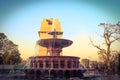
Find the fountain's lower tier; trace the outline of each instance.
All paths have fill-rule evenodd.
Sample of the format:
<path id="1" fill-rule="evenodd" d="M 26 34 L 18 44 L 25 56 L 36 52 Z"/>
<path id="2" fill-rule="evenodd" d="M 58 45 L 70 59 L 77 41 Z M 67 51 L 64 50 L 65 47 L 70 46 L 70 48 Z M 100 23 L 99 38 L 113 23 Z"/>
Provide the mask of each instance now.
<path id="1" fill-rule="evenodd" d="M 67 56 L 37 56 L 35 57 L 30 57 L 29 60 L 30 58 L 30 62 L 29 67 L 28 65 L 25 69 L 25 73 L 28 75 L 34 76 L 38 76 L 41 77 L 39 76 L 50 77 L 80 77 L 84 76 L 81 74 L 85 71 L 80 69 L 79 57 Z"/>

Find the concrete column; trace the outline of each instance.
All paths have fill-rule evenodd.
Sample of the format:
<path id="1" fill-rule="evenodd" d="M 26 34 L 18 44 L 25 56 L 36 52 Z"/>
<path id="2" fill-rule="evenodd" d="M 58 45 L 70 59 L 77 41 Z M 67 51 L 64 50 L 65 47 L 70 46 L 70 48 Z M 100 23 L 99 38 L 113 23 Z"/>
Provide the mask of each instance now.
<path id="1" fill-rule="evenodd" d="M 75 68 L 77 68 L 77 63 L 75 59 Z"/>
<path id="2" fill-rule="evenodd" d="M 65 65 L 65 68 L 67 68 L 67 59 L 63 59 L 65 60 L 65 64 L 64 62 Z"/>
<path id="3" fill-rule="evenodd" d="M 40 68 L 39 64 L 41 63 L 37 62 L 37 68 L 39 69 Z"/>
<path id="4" fill-rule="evenodd" d="M 44 59 L 43 61 L 43 69 L 47 68 L 46 67 L 46 63 Z"/>
<path id="5" fill-rule="evenodd" d="M 50 62 L 51 60 L 51 67 L 49 68 L 53 69 L 53 60 L 51 58 Z"/>
<path id="6" fill-rule="evenodd" d="M 77 68 L 79 68 L 79 61 L 77 61 Z"/>
<path id="7" fill-rule="evenodd" d="M 60 61 L 62 60 L 58 60 L 58 69 L 62 68 L 60 66 Z"/>
<path id="8" fill-rule="evenodd" d="M 32 66 L 33 64 L 33 68 L 35 68 L 35 63 L 33 61 Z"/>
<path id="9" fill-rule="evenodd" d="M 71 69 L 73 69 L 73 64 L 74 66 L 73 60 L 72 58 L 71 63 Z"/>
<path id="10" fill-rule="evenodd" d="M 76 60 L 76 67 L 77 69 L 79 64 L 77 58 Z"/>
<path id="11" fill-rule="evenodd" d="M 33 62 L 30 62 L 30 68 L 34 67 L 33 66 Z"/>

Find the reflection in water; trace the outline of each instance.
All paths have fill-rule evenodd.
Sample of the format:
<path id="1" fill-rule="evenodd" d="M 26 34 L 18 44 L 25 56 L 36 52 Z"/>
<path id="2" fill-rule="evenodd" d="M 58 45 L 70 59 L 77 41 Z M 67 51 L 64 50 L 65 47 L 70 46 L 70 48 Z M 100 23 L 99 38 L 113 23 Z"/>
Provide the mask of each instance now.
<path id="1" fill-rule="evenodd" d="M 85 78 L 82 80 L 120 80 L 120 75 L 116 74 L 112 75 L 108 75 L 105 73 L 101 73 L 95 70 L 87 70 L 84 74 Z"/>
<path id="2" fill-rule="evenodd" d="M 83 79 L 77 79 L 77 80 L 120 80 L 120 75 L 99 75 L 99 76 L 92 76 L 92 77 L 87 77 Z M 10 74 L 8 75 L 8 74 L 0 74 L 0 80 L 33 80 L 25 76 L 25 74 L 19 74 L 19 75 L 16 74 L 16 75 L 14 74 L 14 75 L 11 74 L 11 75 Z M 51 78 L 50 80 L 69 80 L 69 79 L 62 78 L 62 79 L 59 78 L 56 78 L 57 79 Z M 41 78 L 39 80 L 48 80 L 48 78 L 47 79 L 46 78 Z M 75 78 L 74 80 L 76 80 Z M 35 79 L 35 80 L 37 80 Z M 33 79 L 34 80 L 34 79 Z"/>
<path id="3" fill-rule="evenodd" d="M 120 75 L 110 75 L 106 76 L 101 76 L 93 78 L 88 78 L 82 80 L 120 80 Z"/>
<path id="4" fill-rule="evenodd" d="M 120 80 L 120 76 L 116 75 L 118 76 L 114 75 L 110 75 L 112 76 L 104 76 L 93 78 L 79 79 L 80 80 Z M 32 80 L 25 77 L 24 78 L 22 77 L 16 76 L 18 77 L 12 77 L 8 78 L 4 76 L 5 77 L 0 76 L 0 80 Z M 53 80 L 63 80 L 63 79 L 50 79 Z M 42 79 L 42 78 L 39 80 L 48 80 L 46 79 Z M 66 79 L 64 78 L 64 80 L 69 80 L 70 79 Z"/>

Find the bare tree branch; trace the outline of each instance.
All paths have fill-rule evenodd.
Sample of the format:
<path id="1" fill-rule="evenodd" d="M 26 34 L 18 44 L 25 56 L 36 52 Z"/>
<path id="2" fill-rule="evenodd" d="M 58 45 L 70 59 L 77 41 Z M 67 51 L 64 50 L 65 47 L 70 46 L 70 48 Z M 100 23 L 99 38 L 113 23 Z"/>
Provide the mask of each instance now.
<path id="1" fill-rule="evenodd" d="M 92 45 L 93 46 L 100 50 L 102 50 L 102 48 L 100 48 L 100 46 L 94 44 L 92 40 L 91 39 L 90 37 L 90 41 Z"/>
<path id="2" fill-rule="evenodd" d="M 109 43 L 111 43 L 116 42 L 114 41 L 120 40 L 120 37 L 116 38 Z"/>
<path id="3" fill-rule="evenodd" d="M 107 45 L 106 46 L 105 48 L 101 48 L 99 45 L 95 45 L 91 39 L 90 40 L 91 43 L 93 47 L 97 48 L 98 50 L 98 56 L 100 53 L 101 58 L 103 58 L 103 60 L 107 65 L 109 68 L 111 64 L 111 62 L 113 62 L 116 56 L 115 54 L 111 54 L 114 52 L 111 50 L 111 44 L 115 42 L 116 41 L 120 40 L 120 22 L 116 23 L 118 24 L 105 23 L 101 23 L 97 26 L 100 26 L 104 28 L 103 35 L 102 37 L 104 38 L 104 42 L 106 43 L 103 43 Z"/>

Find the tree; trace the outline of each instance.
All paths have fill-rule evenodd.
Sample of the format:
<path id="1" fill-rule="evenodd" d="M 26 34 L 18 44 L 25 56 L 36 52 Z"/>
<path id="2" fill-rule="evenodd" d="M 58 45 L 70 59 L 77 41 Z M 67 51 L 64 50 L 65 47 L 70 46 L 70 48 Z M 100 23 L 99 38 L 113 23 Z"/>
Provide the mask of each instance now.
<path id="1" fill-rule="evenodd" d="M 118 59 L 117 68 L 119 75 L 120 73 L 120 52 L 118 55 Z"/>
<path id="2" fill-rule="evenodd" d="M 120 51 L 116 56 L 113 66 L 118 74 L 120 74 Z"/>
<path id="3" fill-rule="evenodd" d="M 86 68 L 89 68 L 89 64 L 90 60 L 88 59 L 82 59 L 81 62 Z"/>
<path id="4" fill-rule="evenodd" d="M 10 56 L 9 61 L 10 61 L 9 64 L 16 64 L 20 63 L 22 59 L 21 60 L 20 53 L 17 51 L 13 51 Z"/>
<path id="5" fill-rule="evenodd" d="M 0 64 L 3 64 L 3 58 L 1 52 L 0 55 Z"/>
<path id="6" fill-rule="evenodd" d="M 118 52 L 117 51 L 112 49 L 111 45 L 116 41 L 119 41 L 120 39 L 120 22 L 116 23 L 118 24 L 104 23 L 100 23 L 99 26 L 102 27 L 103 27 L 104 31 L 103 30 L 103 34 L 104 35 L 100 36 L 104 38 L 104 43 L 106 47 L 103 47 L 102 45 L 102 47 L 98 45 L 94 44 L 92 40 L 90 40 L 93 46 L 98 49 L 98 55 L 100 55 L 104 62 L 107 66 L 109 69 L 111 67 L 111 63 L 114 61 L 115 57 L 116 54 L 114 54 Z"/>
<path id="7" fill-rule="evenodd" d="M 0 33 L 0 64 L 17 64 L 21 62 L 21 59 L 20 54 L 18 49 L 18 45 L 14 44 L 11 40 L 10 41 L 4 33 Z"/>
<path id="8" fill-rule="evenodd" d="M 98 62 L 96 61 L 90 61 L 90 67 L 94 69 L 98 68 Z"/>

